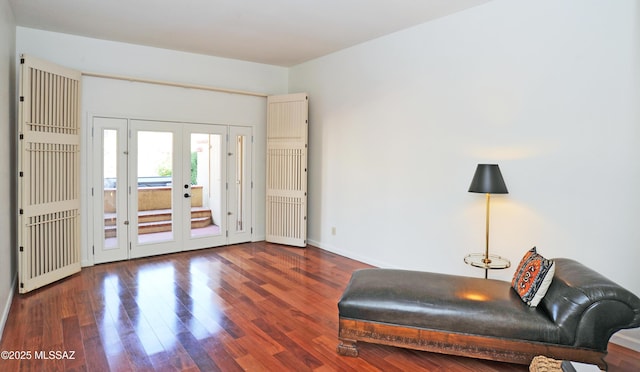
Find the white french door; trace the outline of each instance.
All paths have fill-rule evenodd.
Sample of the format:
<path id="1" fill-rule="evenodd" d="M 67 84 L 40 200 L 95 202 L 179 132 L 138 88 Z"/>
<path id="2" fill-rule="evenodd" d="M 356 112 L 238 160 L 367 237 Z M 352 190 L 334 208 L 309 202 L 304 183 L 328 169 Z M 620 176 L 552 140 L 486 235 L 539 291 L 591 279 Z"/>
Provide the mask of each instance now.
<path id="1" fill-rule="evenodd" d="M 251 199 L 253 184 L 251 180 L 252 136 L 251 128 L 245 127 L 231 126 L 229 128 L 227 181 L 228 185 L 227 193 L 228 199 L 227 208 L 228 244 L 233 244 L 250 241 L 252 234 L 252 226 L 251 222 L 252 208 L 252 199 Z"/>
<path id="2" fill-rule="evenodd" d="M 94 263 L 100 263 L 217 246 L 251 240 L 251 196 L 250 180 L 251 128 L 216 125 L 93 117 L 94 187 Z M 243 174 L 240 191 L 235 187 L 238 170 Z M 239 225 L 233 218 L 239 214 L 244 218 Z M 237 154 L 238 142 L 243 144 Z M 236 133 L 240 133 L 242 140 L 238 140 Z M 238 158 L 242 159 L 242 165 L 238 166 Z"/>
<path id="3" fill-rule="evenodd" d="M 130 251 L 129 258 L 135 258 L 177 252 L 181 250 L 180 244 L 182 236 L 181 225 L 182 198 L 181 191 L 183 163 L 180 150 L 181 143 L 180 126 L 167 122 L 130 120 L 129 163 L 128 183 L 130 215 Z"/>
<path id="4" fill-rule="evenodd" d="M 93 215 L 94 237 L 94 254 L 96 263 L 108 262 L 127 259 L 128 255 L 129 240 L 128 231 L 129 220 L 128 211 L 128 156 L 128 129 L 128 119 L 94 117 L 93 122 L 93 149 L 94 154 L 92 166 L 93 174 L 93 189 L 92 187 L 94 211 Z"/>
<path id="5" fill-rule="evenodd" d="M 183 233 L 182 250 L 190 250 L 223 245 L 227 244 L 226 235 L 227 228 L 226 213 L 227 196 L 226 189 L 226 176 L 227 164 L 225 156 L 227 149 L 227 127 L 215 125 L 189 124 L 183 126 L 183 165 L 181 181 L 177 186 L 182 199 Z"/>

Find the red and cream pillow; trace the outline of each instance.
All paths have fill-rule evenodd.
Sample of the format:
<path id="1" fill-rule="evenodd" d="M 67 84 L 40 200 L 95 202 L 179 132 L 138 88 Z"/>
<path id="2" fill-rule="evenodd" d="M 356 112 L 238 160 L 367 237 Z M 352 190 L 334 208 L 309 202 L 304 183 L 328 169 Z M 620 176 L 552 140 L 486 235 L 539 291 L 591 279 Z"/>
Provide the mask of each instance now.
<path id="1" fill-rule="evenodd" d="M 555 271 L 555 262 L 545 258 L 536 252 L 536 247 L 534 247 L 526 252 L 515 272 L 512 281 L 512 286 L 524 302 L 532 307 L 536 307 L 540 302 L 546 293 L 552 281 Z"/>

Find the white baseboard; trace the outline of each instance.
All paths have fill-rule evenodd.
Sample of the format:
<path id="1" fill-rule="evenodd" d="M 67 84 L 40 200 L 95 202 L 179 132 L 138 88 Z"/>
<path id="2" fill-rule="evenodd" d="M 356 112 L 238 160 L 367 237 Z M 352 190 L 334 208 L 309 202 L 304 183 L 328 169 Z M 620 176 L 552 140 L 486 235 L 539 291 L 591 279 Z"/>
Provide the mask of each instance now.
<path id="1" fill-rule="evenodd" d="M 4 301 L 5 305 L 2 313 L 2 317 L 0 320 L 0 339 L 2 338 L 3 332 L 7 321 L 14 296 L 17 280 L 17 272 L 15 276 L 14 276 L 8 296 Z"/>
<path id="2" fill-rule="evenodd" d="M 81 267 L 87 267 L 94 266 L 94 263 L 92 261 L 88 260 L 82 260 L 81 263 Z"/>
<path id="3" fill-rule="evenodd" d="M 313 240 L 309 239 L 308 242 L 309 244 L 327 251 L 370 265 L 381 268 L 398 268 L 388 265 L 390 264 L 374 260 L 367 257 L 355 255 L 351 252 L 344 251 L 340 249 L 330 245 L 324 244 L 320 242 Z"/>
<path id="4" fill-rule="evenodd" d="M 635 351 L 640 353 L 640 329 L 635 329 L 633 330 L 625 330 L 618 332 L 611 337 L 610 341 L 613 343 Z"/>

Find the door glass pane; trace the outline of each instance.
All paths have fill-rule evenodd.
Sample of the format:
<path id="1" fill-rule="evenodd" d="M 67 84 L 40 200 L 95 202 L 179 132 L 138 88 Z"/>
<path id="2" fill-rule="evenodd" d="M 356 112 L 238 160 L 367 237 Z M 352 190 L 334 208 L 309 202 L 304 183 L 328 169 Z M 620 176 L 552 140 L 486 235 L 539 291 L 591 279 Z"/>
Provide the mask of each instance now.
<path id="1" fill-rule="evenodd" d="M 117 204 L 117 162 L 117 148 L 118 144 L 117 139 L 117 130 L 113 129 L 105 129 L 102 134 L 103 146 L 103 190 L 104 198 L 103 202 L 104 228 L 104 240 L 103 249 L 107 250 L 112 249 L 117 249 L 118 245 Z"/>
<path id="2" fill-rule="evenodd" d="M 172 197 L 173 191 L 173 132 L 138 131 L 138 165 L 137 169 L 138 213 L 138 244 L 144 244 L 173 240 L 173 201 Z"/>
<path id="3" fill-rule="evenodd" d="M 191 238 L 221 235 L 220 222 L 223 215 L 222 206 L 222 161 L 221 146 L 222 136 L 217 134 L 191 133 L 191 168 L 190 186 L 191 198 L 191 225 L 190 232 Z"/>
<path id="4" fill-rule="evenodd" d="M 236 161 L 235 168 L 236 166 L 235 193 L 236 198 L 235 205 L 235 229 L 238 233 L 244 231 L 245 205 L 245 193 L 249 191 L 246 188 L 246 157 L 245 152 L 246 136 L 236 136 Z"/>

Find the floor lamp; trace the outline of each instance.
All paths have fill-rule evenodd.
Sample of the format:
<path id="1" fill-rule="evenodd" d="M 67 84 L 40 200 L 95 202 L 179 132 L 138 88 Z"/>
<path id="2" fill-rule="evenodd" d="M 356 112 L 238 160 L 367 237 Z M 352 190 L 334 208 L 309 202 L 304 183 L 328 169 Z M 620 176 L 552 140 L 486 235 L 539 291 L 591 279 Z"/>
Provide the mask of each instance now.
<path id="1" fill-rule="evenodd" d="M 490 210 L 490 194 L 506 194 L 508 191 L 498 165 L 496 164 L 478 164 L 475 173 L 468 191 L 475 193 L 486 193 L 486 228 L 485 251 L 484 256 L 474 255 L 470 255 L 465 258 L 465 262 L 477 267 L 485 268 L 485 278 L 487 278 L 488 269 L 506 268 L 510 266 L 510 262 L 498 256 L 489 256 L 489 232 Z"/>

